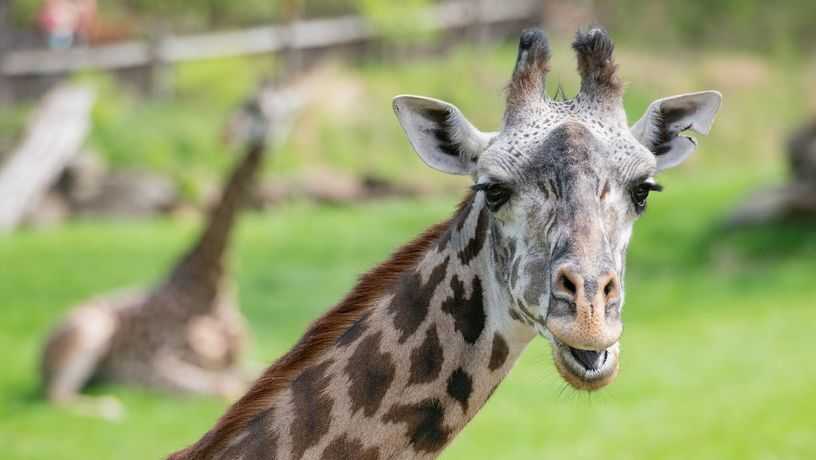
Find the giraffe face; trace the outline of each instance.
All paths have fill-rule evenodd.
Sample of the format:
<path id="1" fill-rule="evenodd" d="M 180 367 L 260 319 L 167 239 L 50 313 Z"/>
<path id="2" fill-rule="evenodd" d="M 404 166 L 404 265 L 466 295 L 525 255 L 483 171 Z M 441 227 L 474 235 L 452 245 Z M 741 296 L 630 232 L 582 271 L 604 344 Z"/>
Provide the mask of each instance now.
<path id="1" fill-rule="evenodd" d="M 473 127 L 456 107 L 438 100 L 409 96 L 395 98 L 395 110 L 412 144 L 427 165 L 449 173 L 470 175 L 474 181 L 474 205 L 487 207 L 489 218 L 489 267 L 508 302 L 509 316 L 531 327 L 551 342 L 555 364 L 563 378 L 577 389 L 594 390 L 609 384 L 617 373 L 622 328 L 623 280 L 626 253 L 635 220 L 645 211 L 649 193 L 661 189 L 653 176 L 680 163 L 694 151 L 695 141 L 680 134 L 688 129 L 707 134 L 720 103 L 720 93 L 709 91 L 656 100 L 634 126 L 628 125 L 622 102 L 622 86 L 615 74 L 611 42 L 604 31 L 596 29 L 578 33 L 574 46 L 583 82 L 579 94 L 571 100 L 554 100 L 546 96 L 543 79 L 548 69 L 549 49 L 543 33 L 531 30 L 522 34 L 516 66 L 509 87 L 503 129 L 497 133 L 484 133 Z"/>
<path id="2" fill-rule="evenodd" d="M 653 155 L 633 138 L 625 124 L 620 133 L 611 136 L 581 120 L 581 115 L 553 116 L 551 126 L 538 122 L 502 132 L 478 159 L 475 189 L 479 191 L 490 216 L 490 237 L 495 278 L 506 289 L 511 317 L 532 327 L 551 342 L 556 364 L 563 377 L 576 388 L 596 389 L 610 382 L 617 372 L 618 343 L 622 330 L 623 274 L 626 251 L 634 222 L 645 210 L 649 192 L 659 187 L 653 177 L 656 172 L 656 161 Z M 615 139 L 625 139 L 628 149 L 616 148 Z"/>

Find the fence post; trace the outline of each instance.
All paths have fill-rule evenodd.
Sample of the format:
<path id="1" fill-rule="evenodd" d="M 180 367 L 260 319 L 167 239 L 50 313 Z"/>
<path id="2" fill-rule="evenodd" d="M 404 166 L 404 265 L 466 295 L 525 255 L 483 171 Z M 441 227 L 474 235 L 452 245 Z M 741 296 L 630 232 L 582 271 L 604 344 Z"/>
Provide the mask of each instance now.
<path id="1" fill-rule="evenodd" d="M 280 54 L 283 61 L 282 72 L 279 73 L 282 81 L 287 81 L 293 78 L 303 70 L 303 55 L 297 44 L 297 38 L 295 33 L 298 22 L 302 16 L 303 0 L 284 0 L 282 3 L 282 20 L 286 27 L 286 35 L 284 48 Z"/>
<path id="2" fill-rule="evenodd" d="M 2 65 L 4 61 L 7 50 L 12 46 L 10 42 L 12 37 L 10 15 L 10 0 L 0 0 L 0 104 L 6 105 L 12 102 L 13 93 L 11 87 L 10 79 L 6 78 L 2 70 Z"/>
<path id="3" fill-rule="evenodd" d="M 149 49 L 148 76 L 148 92 L 153 98 L 168 96 L 171 91 L 172 85 L 172 75 L 164 56 L 163 51 L 165 40 L 165 33 L 159 32 L 149 37 L 148 45 Z"/>
<path id="4" fill-rule="evenodd" d="M 490 24 L 485 21 L 488 6 L 486 0 L 476 0 L 475 10 L 476 34 L 475 40 L 478 45 L 484 45 L 489 40 L 490 34 Z"/>

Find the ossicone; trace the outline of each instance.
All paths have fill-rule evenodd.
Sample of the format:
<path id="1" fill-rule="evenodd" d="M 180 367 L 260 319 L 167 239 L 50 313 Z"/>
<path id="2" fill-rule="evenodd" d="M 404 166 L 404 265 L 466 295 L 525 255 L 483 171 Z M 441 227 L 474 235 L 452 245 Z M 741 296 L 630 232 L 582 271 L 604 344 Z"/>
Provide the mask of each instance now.
<path id="1" fill-rule="evenodd" d="M 545 81 L 546 75 L 549 71 L 550 49 L 547 37 L 543 30 L 535 28 L 524 30 L 520 37 L 517 57 L 512 77 L 508 89 L 507 103 L 509 108 L 520 104 L 524 104 L 530 99 L 537 99 L 543 97 L 545 89 Z"/>
<path id="2" fill-rule="evenodd" d="M 577 55 L 578 69 L 581 79 L 581 93 L 587 96 L 598 98 L 608 97 L 617 98 L 622 96 L 622 84 L 617 74 L 617 67 L 613 57 L 614 45 L 606 30 L 596 26 L 578 31 L 572 46 Z"/>

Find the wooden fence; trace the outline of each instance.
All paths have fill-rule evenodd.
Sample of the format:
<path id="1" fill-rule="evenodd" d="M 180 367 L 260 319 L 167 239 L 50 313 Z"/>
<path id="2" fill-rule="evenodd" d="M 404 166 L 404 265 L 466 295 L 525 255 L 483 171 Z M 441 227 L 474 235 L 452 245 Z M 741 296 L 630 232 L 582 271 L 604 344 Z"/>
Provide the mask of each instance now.
<path id="1" fill-rule="evenodd" d="M 287 25 L 277 25 L 198 35 L 162 38 L 154 43 L 142 41 L 132 41 L 90 48 L 77 48 L 65 50 L 32 50 L 7 52 L 0 63 L 0 74 L 8 78 L 16 77 L 62 75 L 81 70 L 116 70 L 135 67 L 148 67 L 157 63 L 171 63 L 203 59 L 297 50 L 304 51 L 342 46 L 376 39 L 381 36 L 370 23 L 360 16 L 345 16 L 336 18 L 303 20 Z M 540 13 L 541 3 L 536 0 L 504 0 L 500 2 L 483 0 L 447 2 L 431 7 L 424 12 L 431 30 L 442 31 L 460 28 L 486 26 L 535 18 Z"/>

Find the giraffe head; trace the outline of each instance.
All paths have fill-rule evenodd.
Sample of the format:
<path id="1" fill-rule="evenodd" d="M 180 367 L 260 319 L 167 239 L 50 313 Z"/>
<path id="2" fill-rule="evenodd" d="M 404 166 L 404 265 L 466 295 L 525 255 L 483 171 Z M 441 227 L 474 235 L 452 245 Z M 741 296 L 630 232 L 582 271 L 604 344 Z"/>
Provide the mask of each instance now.
<path id="1" fill-rule="evenodd" d="M 551 342 L 556 367 L 564 379 L 577 389 L 595 390 L 609 384 L 617 374 L 620 353 L 625 257 L 634 222 L 645 210 L 650 192 L 661 190 L 654 176 L 681 163 L 695 151 L 696 141 L 680 134 L 689 129 L 707 135 L 722 99 L 714 90 L 657 99 L 634 125 L 629 127 L 623 105 L 623 88 L 613 60 L 613 45 L 605 30 L 596 28 L 578 32 L 574 44 L 582 84 L 574 99 L 552 99 L 544 90 L 550 52 L 546 36 L 539 30 L 527 30 L 521 36 L 516 64 L 508 88 L 502 131 L 489 133 L 477 130 L 455 106 L 439 100 L 413 96 L 397 96 L 394 101 L 394 109 L 414 149 L 430 167 L 452 174 L 470 175 L 474 182 L 475 204 L 488 208 L 490 248 L 486 257 L 501 295 L 508 300 L 509 318 L 524 323 Z"/>

